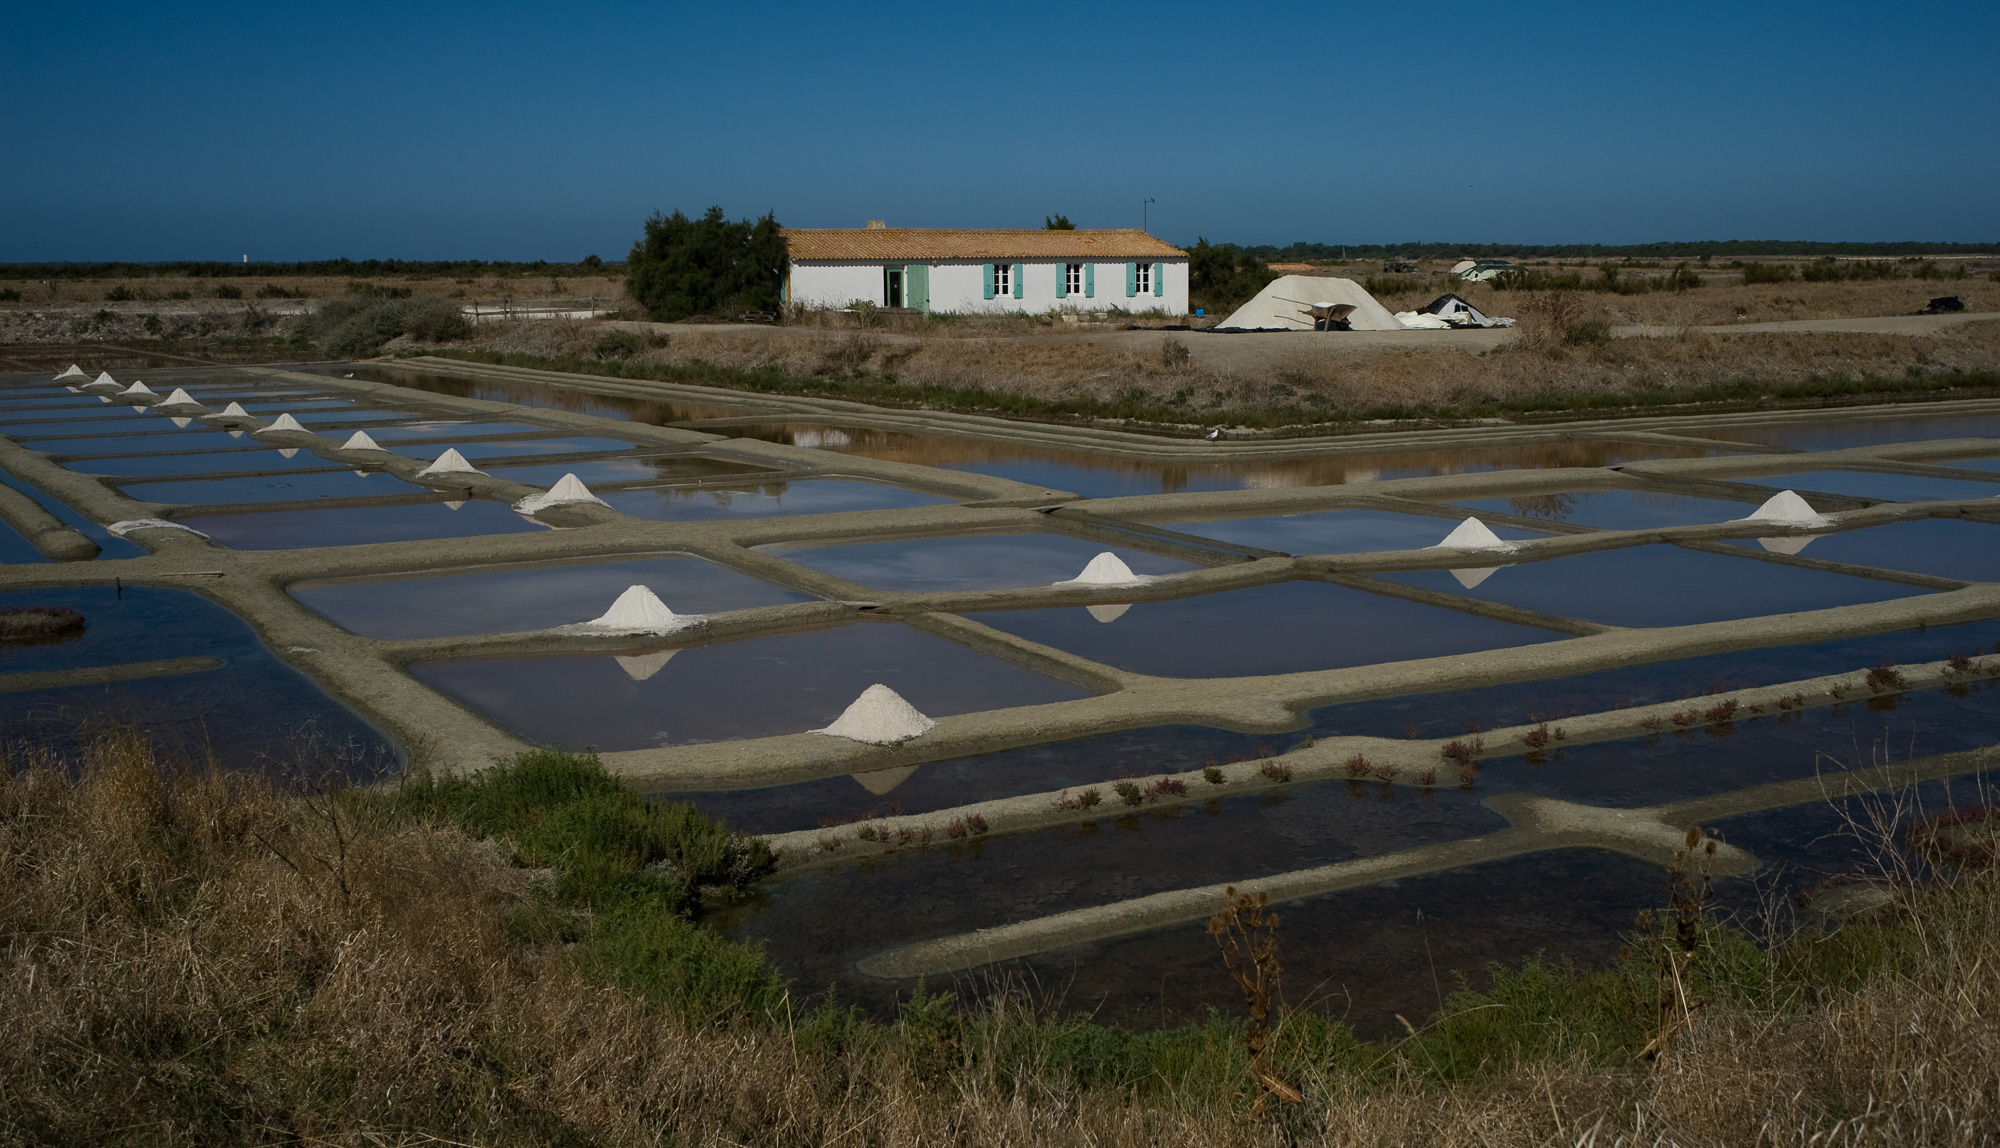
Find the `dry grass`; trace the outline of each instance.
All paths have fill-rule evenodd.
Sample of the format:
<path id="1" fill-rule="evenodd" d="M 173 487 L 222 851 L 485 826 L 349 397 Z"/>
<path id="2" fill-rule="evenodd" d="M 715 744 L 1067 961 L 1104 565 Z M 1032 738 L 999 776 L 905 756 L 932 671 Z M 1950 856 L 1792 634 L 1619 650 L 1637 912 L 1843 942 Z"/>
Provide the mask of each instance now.
<path id="1" fill-rule="evenodd" d="M 99 740 L 79 764 L 15 761 L 0 781 L 0 1137 L 10 1143 L 384 1143 L 884 1145 L 1982 1144 L 2000 1122 L 2000 900 L 1992 876 L 1913 894 L 1882 918 L 1761 954 L 1743 943 L 1719 945 L 1703 990 L 1709 1003 L 1650 1070 L 1582 1022 L 1575 1002 L 1616 999 L 1628 983 L 1526 970 L 1485 998 L 1456 997 L 1450 1017 L 1395 1047 L 1365 1046 L 1304 1013 L 1282 1020 L 1273 1057 L 1306 1100 L 1257 1110 L 1240 1027 L 1225 1022 L 1139 1037 L 1061 1019 L 1004 994 L 970 1013 L 921 995 L 888 1027 L 835 1008 L 704 1026 L 589 978 L 559 940 L 536 940 L 516 924 L 539 876 L 449 825 L 371 815 L 367 800 L 289 798 L 257 778 L 162 770 L 131 735 Z"/>

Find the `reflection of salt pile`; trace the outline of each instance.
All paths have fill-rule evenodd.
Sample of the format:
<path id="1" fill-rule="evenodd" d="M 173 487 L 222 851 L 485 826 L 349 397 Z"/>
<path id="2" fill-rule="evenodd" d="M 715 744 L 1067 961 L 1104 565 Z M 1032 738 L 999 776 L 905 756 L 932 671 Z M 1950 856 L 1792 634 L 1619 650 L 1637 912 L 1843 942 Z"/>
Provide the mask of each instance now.
<path id="1" fill-rule="evenodd" d="M 300 453 L 300 448 L 281 448 L 278 452 L 281 457 L 288 459 L 296 457 Z"/>
<path id="2" fill-rule="evenodd" d="M 357 430 L 342 445 L 341 450 L 384 450 L 364 431 Z"/>
<path id="3" fill-rule="evenodd" d="M 156 518 L 142 518 L 144 519 L 124 520 L 110 524 L 105 528 L 114 535 L 122 537 L 134 530 L 160 528 L 184 531 L 202 538 L 210 537 L 204 533 L 179 523 Z"/>
<path id="4" fill-rule="evenodd" d="M 569 631 L 614 634 L 666 634 L 697 624 L 700 616 L 677 616 L 645 585 L 634 585 L 625 590 L 603 615 L 591 621 L 561 628 Z"/>
<path id="5" fill-rule="evenodd" d="M 1820 536 L 1808 534 L 1777 537 L 1766 537 L 1755 539 L 1765 551 L 1790 555 L 1797 555 Z"/>
<path id="6" fill-rule="evenodd" d="M 259 433 L 278 432 L 288 432 L 307 433 L 305 428 L 288 412 L 281 414 L 270 424 L 262 428 Z"/>
<path id="7" fill-rule="evenodd" d="M 1455 528 L 1439 543 L 1426 549 L 1447 549 L 1510 552 L 1517 549 L 1516 545 L 1501 539 L 1476 517 L 1468 517 Z"/>
<path id="8" fill-rule="evenodd" d="M 643 655 L 625 656 L 614 656 L 614 660 L 625 673 L 634 681 L 645 681 L 657 674 L 676 653 L 677 649 L 669 649 Z"/>
<path id="9" fill-rule="evenodd" d="M 169 416 L 171 422 L 175 425 L 177 429 L 184 429 L 192 424 L 193 418 L 184 416 Z"/>
<path id="10" fill-rule="evenodd" d="M 1447 572 L 1465 589 L 1475 588 L 1489 578 L 1502 567 L 1492 566 L 1475 568 L 1451 569 Z"/>
<path id="11" fill-rule="evenodd" d="M 1085 607 L 1086 611 L 1098 622 L 1108 624 L 1123 616 L 1131 607 L 1130 602 L 1121 604 L 1093 604 Z"/>
<path id="12" fill-rule="evenodd" d="M 418 472 L 417 477 L 456 474 L 484 474 L 475 468 L 453 447 L 445 451 L 437 460 Z"/>
<path id="13" fill-rule="evenodd" d="M 936 723 L 913 707 L 891 688 L 879 683 L 870 686 L 828 727 L 811 731 L 875 745 L 892 745 L 920 735 L 932 729 Z"/>
<path id="14" fill-rule="evenodd" d="M 852 774 L 852 778 L 871 794 L 878 796 L 886 795 L 916 772 L 916 766 L 901 766 Z"/>
<path id="15" fill-rule="evenodd" d="M 1105 551 L 1094 557 L 1076 578 L 1057 582 L 1055 586 L 1091 586 L 1096 585 L 1119 586 L 1140 584 L 1151 581 L 1154 577 L 1135 574 L 1114 552 Z"/>
<path id="16" fill-rule="evenodd" d="M 197 409 L 204 409 L 200 403 L 192 398 L 184 388 L 175 388 L 168 397 L 159 404 L 160 407 L 183 406 L 193 407 Z"/>
<path id="17" fill-rule="evenodd" d="M 57 382 L 68 378 L 88 378 L 87 373 L 82 370 L 78 365 L 73 364 L 64 371 L 54 377 Z"/>
<path id="18" fill-rule="evenodd" d="M 520 514 L 533 514 L 541 510 L 558 505 L 584 503 L 607 505 L 602 499 L 596 496 L 573 474 L 567 474 L 545 493 L 526 497 L 513 504 L 513 509 Z"/>
<path id="19" fill-rule="evenodd" d="M 1803 498 L 1793 491 L 1785 490 L 1773 496 L 1748 516 L 1733 521 L 1763 523 L 1793 529 L 1810 529 L 1824 527 L 1831 524 L 1831 520 L 1815 511 Z"/>

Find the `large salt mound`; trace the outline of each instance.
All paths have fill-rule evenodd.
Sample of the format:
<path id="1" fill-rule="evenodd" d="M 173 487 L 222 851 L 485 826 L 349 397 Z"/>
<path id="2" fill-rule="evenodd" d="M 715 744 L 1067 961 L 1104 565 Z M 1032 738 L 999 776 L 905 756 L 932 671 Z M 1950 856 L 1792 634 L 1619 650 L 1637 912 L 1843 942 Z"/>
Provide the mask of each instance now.
<path id="1" fill-rule="evenodd" d="M 238 401 L 231 400 L 221 413 L 218 418 L 247 420 L 251 417 Z"/>
<path id="2" fill-rule="evenodd" d="M 107 387 L 116 388 L 120 386 L 107 371 L 103 371 L 89 384 L 83 384 L 87 387 Z"/>
<path id="3" fill-rule="evenodd" d="M 566 475 L 546 492 L 521 499 L 512 506 L 515 511 L 522 514 L 533 514 L 543 509 L 564 504 L 589 503 L 608 505 L 600 498 L 596 496 L 573 473 Z"/>
<path id="4" fill-rule="evenodd" d="M 463 474 L 484 474 L 469 463 L 454 447 L 446 450 L 437 460 L 418 472 L 417 477 L 424 477 L 434 475 Z"/>
<path id="5" fill-rule="evenodd" d="M 893 745 L 918 736 L 934 728 L 936 723 L 913 707 L 891 688 L 878 683 L 870 686 L 828 727 L 810 731 L 875 745 Z"/>
<path id="6" fill-rule="evenodd" d="M 1468 517 L 1448 534 L 1441 542 L 1426 549 L 1446 549 L 1500 551 L 1513 551 L 1516 546 L 1499 538 L 1485 524 L 1475 517 Z"/>
<path id="7" fill-rule="evenodd" d="M 172 392 L 159 406 L 163 407 L 174 406 L 191 406 L 201 410 L 202 404 L 192 398 L 184 388 L 175 388 Z"/>
<path id="8" fill-rule="evenodd" d="M 79 366 L 73 363 L 68 369 L 54 377 L 57 381 L 68 378 L 88 378 L 87 373 L 82 370 Z"/>
<path id="9" fill-rule="evenodd" d="M 259 433 L 276 432 L 287 432 L 308 433 L 304 427 L 289 413 L 282 413 L 270 424 L 262 428 Z"/>
<path id="10" fill-rule="evenodd" d="M 1076 578 L 1057 582 L 1057 586 L 1087 586 L 1102 585 L 1113 586 L 1132 585 L 1151 581 L 1153 577 L 1135 574 L 1115 553 L 1107 551 L 1099 554 L 1090 561 Z"/>
<path id="11" fill-rule="evenodd" d="M 1733 521 L 1767 523 L 1794 528 L 1814 528 L 1829 525 L 1830 520 L 1816 512 L 1803 498 L 1793 491 L 1785 490 L 1773 496 L 1748 516 Z"/>
<path id="12" fill-rule="evenodd" d="M 627 634 L 666 634 L 698 623 L 699 615 L 678 616 L 645 585 L 633 585 L 627 588 L 604 614 L 593 620 L 563 628 L 572 631 Z"/>
<path id="13" fill-rule="evenodd" d="M 365 431 L 357 430 L 342 445 L 341 450 L 384 450 Z"/>
<path id="14" fill-rule="evenodd" d="M 135 381 L 134 383 L 120 391 L 119 395 L 151 395 L 156 394 L 141 381 Z"/>

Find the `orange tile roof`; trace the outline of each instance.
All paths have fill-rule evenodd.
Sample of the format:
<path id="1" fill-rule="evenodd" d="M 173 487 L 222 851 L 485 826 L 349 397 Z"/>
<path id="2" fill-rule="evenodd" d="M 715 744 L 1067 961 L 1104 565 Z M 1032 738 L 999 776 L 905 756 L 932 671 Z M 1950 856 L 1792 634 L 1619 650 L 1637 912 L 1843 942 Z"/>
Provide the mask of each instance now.
<path id="1" fill-rule="evenodd" d="M 789 229 L 784 230 L 792 260 L 842 261 L 1067 259 L 1115 261 L 1183 257 L 1186 253 L 1138 229 L 1060 230 L 1028 229 L 951 229 L 905 228 Z"/>

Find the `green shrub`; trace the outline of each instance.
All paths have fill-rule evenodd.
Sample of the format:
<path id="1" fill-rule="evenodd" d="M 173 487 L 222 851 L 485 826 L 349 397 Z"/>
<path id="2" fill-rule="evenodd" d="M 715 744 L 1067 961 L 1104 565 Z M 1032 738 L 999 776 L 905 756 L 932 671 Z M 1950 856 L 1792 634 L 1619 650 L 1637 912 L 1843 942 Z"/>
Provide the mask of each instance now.
<path id="1" fill-rule="evenodd" d="M 241 299 L 243 294 L 241 288 L 230 284 L 219 284 L 212 291 L 212 297 L 219 299 L 234 300 Z"/>
<path id="2" fill-rule="evenodd" d="M 1751 262 L 1742 265 L 1742 281 L 1744 285 L 1785 283 L 1793 281 L 1795 277 L 1794 269 L 1789 265 L 1773 265 Z"/>
<path id="3" fill-rule="evenodd" d="M 0 301 L 11 302 L 19 302 L 22 298 L 21 292 L 18 289 L 10 288 L 0 289 Z"/>
<path id="4" fill-rule="evenodd" d="M 677 210 L 670 216 L 655 214 L 645 222 L 642 238 L 633 246 L 627 262 L 627 290 L 655 321 L 672 321 L 696 315 L 735 314 L 751 310 L 776 311 L 780 306 L 780 287 L 787 258 L 786 241 L 773 214 L 757 220 L 727 221 L 721 207 L 715 205 L 700 220 L 690 220 Z"/>
<path id="5" fill-rule="evenodd" d="M 132 301 L 139 297 L 126 286 L 121 284 L 108 291 L 104 297 L 105 301 Z"/>
<path id="6" fill-rule="evenodd" d="M 308 293 L 303 290 L 291 290 L 277 284 L 268 284 L 259 288 L 255 297 L 262 299 L 291 299 L 308 297 Z"/>
<path id="7" fill-rule="evenodd" d="M 358 281 L 350 281 L 347 287 L 347 294 L 363 298 L 403 299 L 410 298 L 413 292 L 410 287 L 383 286 L 368 282 Z"/>
<path id="8" fill-rule="evenodd" d="M 644 342 L 639 335 L 629 331 L 615 330 L 601 335 L 594 344 L 593 352 L 599 359 L 625 359 L 640 352 L 644 347 Z"/>
<path id="9" fill-rule="evenodd" d="M 1253 297 L 1278 276 L 1266 263 L 1232 244 L 1211 244 L 1204 238 L 1198 238 L 1197 244 L 1189 250 L 1190 305 L 1219 313 L 1232 310 Z"/>
<path id="10" fill-rule="evenodd" d="M 291 333 L 295 344 L 316 345 L 335 357 L 361 357 L 375 354 L 386 342 L 404 335 L 428 342 L 443 342 L 463 335 L 469 327 L 458 304 L 433 295 L 410 300 L 394 299 L 371 300 L 359 298 L 330 300 L 311 313 L 295 319 Z"/>

